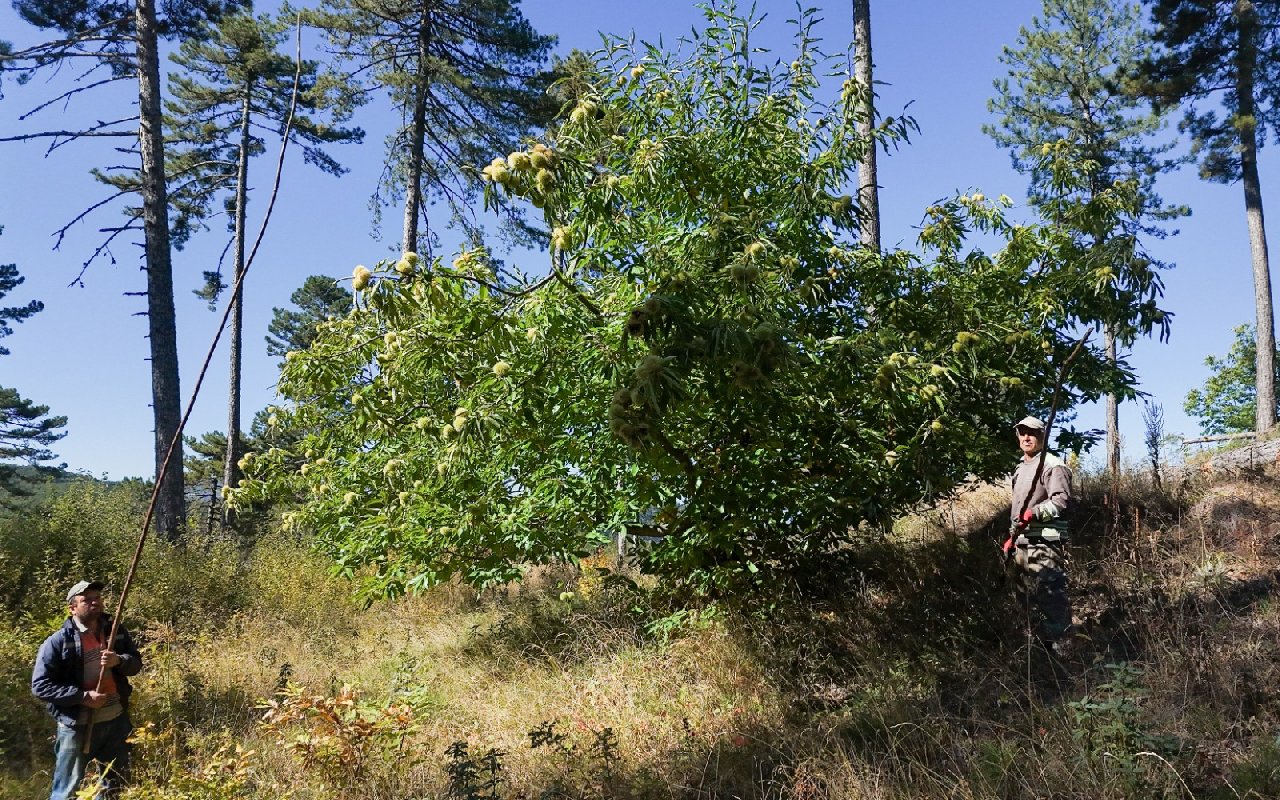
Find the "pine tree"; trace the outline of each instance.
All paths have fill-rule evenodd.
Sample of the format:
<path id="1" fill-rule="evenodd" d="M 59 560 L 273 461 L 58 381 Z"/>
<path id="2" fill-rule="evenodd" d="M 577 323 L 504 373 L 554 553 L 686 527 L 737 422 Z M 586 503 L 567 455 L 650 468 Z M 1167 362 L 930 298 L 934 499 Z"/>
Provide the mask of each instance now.
<path id="1" fill-rule="evenodd" d="M 106 73 L 99 83 L 132 80 L 138 84 L 138 115 L 94 123 L 81 131 L 47 131 L 16 138 L 50 137 L 56 140 L 86 136 L 118 136 L 136 139 L 140 168 L 141 213 L 130 212 L 131 222 L 112 231 L 88 262 L 105 252 L 112 238 L 141 226 L 143 234 L 154 425 L 154 447 L 157 478 L 163 473 L 155 514 L 156 529 L 169 539 L 177 538 L 184 523 L 184 485 L 181 458 L 173 458 L 166 471 L 163 463 L 181 424 L 181 405 L 164 146 L 158 43 L 163 38 L 188 38 L 197 35 L 202 25 L 241 5 L 247 0 L 194 0 L 163 4 L 164 16 L 158 16 L 155 0 L 87 0 L 71 3 L 60 0 L 15 0 L 14 7 L 25 21 L 43 30 L 58 31 L 59 39 L 5 57 L 5 69 L 29 78 L 35 71 L 71 63 L 90 64 L 81 80 L 100 70 Z M 97 84 L 89 83 L 67 91 L 59 100 L 64 100 Z M 124 128 L 135 121 L 139 125 L 135 133 Z"/>
<path id="2" fill-rule="evenodd" d="M 1119 226 L 1109 230 L 1077 229 L 1084 246 L 1095 249 L 1097 280 L 1114 285 L 1117 310 L 1129 306 L 1126 274 L 1162 266 L 1143 254 L 1140 235 L 1163 237 L 1166 233 L 1159 223 L 1185 213 L 1183 209 L 1165 204 L 1156 192 L 1156 176 L 1177 164 L 1166 155 L 1173 145 L 1154 143 L 1151 137 L 1164 127 L 1163 119 L 1121 88 L 1123 75 L 1150 52 L 1151 41 L 1142 28 L 1138 9 L 1113 0 L 1044 0 L 1043 15 L 1021 30 L 1017 47 L 1006 47 L 1000 60 L 1010 68 L 1010 77 L 996 82 L 997 96 L 988 104 L 1000 123 L 984 127 L 1001 147 L 1009 148 L 1014 167 L 1030 177 L 1030 202 L 1044 214 L 1059 218 L 1070 213 L 1071 207 L 1086 204 L 1117 181 L 1136 181 L 1142 206 Z M 1087 164 L 1088 178 L 1085 185 L 1064 195 L 1052 159 L 1045 159 L 1045 149 L 1066 146 Z M 1119 471 L 1118 395 L 1107 393 L 1107 436 L 1108 466 L 1114 476 Z M 1112 314 L 1100 320 L 1109 362 L 1117 364 L 1117 344 L 1130 345 L 1137 332 L 1116 326 Z"/>
<path id="3" fill-rule="evenodd" d="M 359 99 L 352 85 L 309 60 L 299 62 L 279 51 L 289 27 L 269 17 L 237 13 L 205 27 L 200 37 L 185 41 L 171 59 L 184 70 L 170 76 L 173 98 L 167 105 L 169 127 L 176 137 L 170 171 L 184 178 L 181 228 L 190 229 L 190 218 L 207 218 L 213 199 L 224 197 L 232 228 L 233 282 L 239 281 L 246 267 L 247 213 L 250 158 L 265 151 L 265 135 L 285 135 L 302 148 L 304 159 L 329 174 L 340 175 L 345 169 L 325 151 L 325 145 L 362 141 L 363 130 L 344 127 Z M 241 383 L 243 348 L 243 282 L 232 297 L 229 337 L 230 367 L 224 486 L 235 488 L 240 478 L 239 461 L 246 451 L 241 428 Z M 219 273 L 206 273 L 209 283 L 203 295 L 212 299 L 222 287 Z"/>
<path id="4" fill-rule="evenodd" d="M 57 472 L 57 468 L 41 464 L 57 457 L 47 448 L 65 435 L 66 416 L 49 416 L 49 407 L 35 404 L 21 396 L 16 389 L 0 386 L 0 506 L 10 506 L 11 498 L 30 494 L 30 480 L 41 473 Z M 21 306 L 0 307 L 0 339 L 13 334 L 12 324 L 21 322 L 44 309 L 41 302 L 33 300 Z M 0 264 L 0 300 L 24 281 L 14 264 Z M 0 345 L 0 356 L 8 355 L 11 351 Z"/>
<path id="5" fill-rule="evenodd" d="M 345 316 L 352 307 L 352 297 L 350 292 L 344 289 L 332 278 L 325 276 L 313 275 L 307 277 L 301 287 L 292 293 L 290 300 L 298 310 L 275 307 L 266 338 L 268 356 L 284 357 L 288 352 L 307 349 L 316 337 L 318 324 L 331 317 Z"/>
<path id="6" fill-rule="evenodd" d="M 470 204 L 479 185 L 476 165 L 487 163 L 493 152 L 507 152 L 534 127 L 550 119 L 555 110 L 545 93 L 552 76 L 541 68 L 555 39 L 538 34 L 521 14 L 518 0 L 441 0 L 427 4 L 414 0 L 327 0 L 312 20 L 328 32 L 334 53 L 389 95 L 403 122 L 387 139 L 387 160 L 375 200 L 375 208 L 402 198 L 404 202 L 402 249 L 407 252 L 430 251 L 431 229 L 420 233 L 420 225 L 430 225 L 425 208 L 433 200 L 444 200 L 454 219 L 474 239 L 479 229 Z"/>
<path id="7" fill-rule="evenodd" d="M 1276 347 L 1273 302 L 1257 151 L 1268 135 L 1280 136 L 1280 4 L 1276 0 L 1153 0 L 1151 14 L 1156 38 L 1165 51 L 1145 62 L 1139 74 L 1139 89 L 1164 107 L 1186 106 L 1181 126 L 1190 136 L 1202 179 L 1225 183 L 1242 183 L 1252 258 L 1256 317 L 1257 434 L 1262 435 L 1276 426 Z"/>
<path id="8" fill-rule="evenodd" d="M 184 464 L 191 488 L 191 493 L 206 510 L 202 515 L 205 519 L 206 531 L 212 533 L 213 529 L 224 530 L 223 522 L 241 535 L 252 534 L 257 520 L 251 515 L 229 513 L 224 500 L 227 490 L 222 481 L 225 471 L 225 461 L 228 450 L 226 434 L 220 431 L 209 431 L 197 437 L 184 436 L 185 451 Z M 252 420 L 247 434 L 242 436 L 246 453 L 264 451 L 274 446 L 288 446 L 295 440 L 286 440 L 276 435 L 269 423 L 271 409 L 257 411 Z"/>

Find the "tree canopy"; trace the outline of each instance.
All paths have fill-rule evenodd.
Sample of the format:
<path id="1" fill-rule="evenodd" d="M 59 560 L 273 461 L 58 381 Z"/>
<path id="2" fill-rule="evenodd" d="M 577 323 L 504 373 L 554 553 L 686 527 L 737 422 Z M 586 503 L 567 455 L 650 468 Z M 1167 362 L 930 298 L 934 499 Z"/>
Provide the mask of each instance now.
<path id="1" fill-rule="evenodd" d="M 169 75 L 171 99 L 166 103 L 170 150 L 169 172 L 177 184 L 171 192 L 181 213 L 174 226 L 185 235 L 193 221 L 206 219 L 213 211 L 213 201 L 221 195 L 228 207 L 229 227 L 235 229 L 237 186 L 248 180 L 238 169 L 244 151 L 245 159 L 264 153 L 266 138 L 283 136 L 287 127 L 291 142 L 301 149 L 305 161 L 330 174 L 339 175 L 346 171 L 327 150 L 325 145 L 361 142 L 363 130 L 345 127 L 360 99 L 352 85 L 314 60 L 304 59 L 301 64 L 281 50 L 292 21 L 240 13 L 202 27 L 200 37 L 186 40 L 170 58 L 181 70 Z"/>
<path id="2" fill-rule="evenodd" d="M 1188 415 L 1198 420 L 1203 435 L 1215 435 L 1254 431 L 1257 398 L 1256 387 L 1256 340 L 1253 326 L 1246 324 L 1235 327 L 1232 344 L 1225 356 L 1208 356 L 1204 363 L 1212 372 L 1201 388 L 1190 390 L 1184 401 L 1184 409 Z"/>
<path id="3" fill-rule="evenodd" d="M 352 308 L 352 294 L 331 277 L 319 275 L 311 275 L 306 278 L 301 286 L 291 294 L 290 300 L 296 309 L 274 307 L 266 339 L 266 348 L 268 355 L 282 357 L 292 350 L 307 350 L 316 338 L 319 325 L 331 318 L 345 317 Z"/>
<path id="4" fill-rule="evenodd" d="M 1241 134 L 1258 135 L 1263 139 L 1280 137 L 1280 106 L 1277 102 L 1280 85 L 1280 62 L 1274 57 L 1280 47 L 1280 4 L 1270 0 L 1155 0 L 1149 4 L 1154 34 L 1164 49 L 1152 53 L 1138 77 L 1138 87 L 1166 107 L 1184 107 L 1183 129 L 1190 135 L 1194 154 L 1201 159 L 1202 178 L 1232 184 L 1242 179 L 1245 153 L 1241 148 Z"/>
<path id="5" fill-rule="evenodd" d="M 1257 412 L 1254 429 L 1261 435 L 1276 425 L 1276 353 L 1273 297 L 1257 150 L 1280 132 L 1280 4 L 1272 0 L 1156 0 L 1150 5 L 1153 32 L 1161 46 L 1134 74 L 1133 88 L 1150 96 L 1161 106 L 1184 108 L 1182 127 L 1191 137 L 1193 156 L 1200 158 L 1203 179 L 1242 185 L 1254 278 L 1256 350 Z"/>
<path id="6" fill-rule="evenodd" d="M 1117 181 L 1132 181 L 1139 201 L 1132 214 L 1089 218 L 1112 227 L 1077 230 L 1082 246 L 1093 250 L 1099 280 L 1110 281 L 1115 288 L 1115 319 L 1124 320 L 1133 301 L 1130 291 L 1162 293 L 1161 278 L 1153 270 L 1169 266 L 1152 257 L 1144 240 L 1168 235 L 1162 223 L 1187 213 L 1186 208 L 1165 203 L 1156 191 L 1156 179 L 1180 163 L 1167 155 L 1176 143 L 1152 140 L 1165 126 L 1164 115 L 1151 110 L 1149 102 L 1124 90 L 1125 79 L 1153 50 L 1152 38 L 1142 25 L 1140 8 L 1115 0 L 1045 0 L 1042 14 L 1020 30 L 1017 45 L 1005 47 L 1000 60 L 1009 67 L 1009 77 L 994 82 L 998 93 L 989 103 L 999 122 L 983 128 L 1000 146 L 1009 149 L 1014 167 L 1030 177 L 1030 202 L 1045 214 L 1060 214 L 1061 206 L 1091 202 L 1093 194 Z M 1084 180 L 1066 185 L 1052 173 L 1052 163 L 1041 157 L 1042 148 L 1060 141 L 1070 142 L 1085 157 Z M 1118 401 L 1114 393 L 1107 393 L 1107 462 L 1113 474 L 1118 473 L 1120 458 Z M 1112 309 L 1103 308 L 1100 320 L 1109 354 L 1134 342 L 1137 329 L 1114 322 Z"/>

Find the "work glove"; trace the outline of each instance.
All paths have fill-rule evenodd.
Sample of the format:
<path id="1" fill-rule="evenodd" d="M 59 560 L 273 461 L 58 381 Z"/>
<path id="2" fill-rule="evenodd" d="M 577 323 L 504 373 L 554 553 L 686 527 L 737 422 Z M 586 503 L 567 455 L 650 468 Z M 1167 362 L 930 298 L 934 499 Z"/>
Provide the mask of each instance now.
<path id="1" fill-rule="evenodd" d="M 1006 561 L 1013 557 L 1015 549 L 1015 540 L 1012 534 L 1006 538 L 1001 546 L 1002 554 Z"/>
<path id="2" fill-rule="evenodd" d="M 1015 525 L 1018 532 L 1025 531 L 1028 527 L 1030 522 L 1036 518 L 1036 511 L 1032 508 L 1026 508 L 1023 512 L 1020 518 Z"/>

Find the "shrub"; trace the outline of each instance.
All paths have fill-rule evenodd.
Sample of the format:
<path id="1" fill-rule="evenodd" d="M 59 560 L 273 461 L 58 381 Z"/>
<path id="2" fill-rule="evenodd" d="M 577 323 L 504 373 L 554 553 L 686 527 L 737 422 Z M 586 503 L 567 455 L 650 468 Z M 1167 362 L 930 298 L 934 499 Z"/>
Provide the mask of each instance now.
<path id="1" fill-rule="evenodd" d="M 45 755 L 42 750 L 46 730 L 51 734 L 53 727 L 40 703 L 32 697 L 30 690 L 31 671 L 35 653 L 45 633 L 40 626 L 24 625 L 0 625 L 0 721 L 0 764 L 29 764 Z"/>
<path id="2" fill-rule="evenodd" d="M 0 520 L 0 604 L 10 611 L 42 609 L 42 613 L 62 610 L 66 587 L 80 578 L 94 578 L 118 587 L 132 555 L 143 509 L 143 499 L 136 484 L 108 484 L 86 479 L 71 484 L 64 492 L 49 499 L 46 504 L 33 506 L 23 516 Z"/>
<path id="3" fill-rule="evenodd" d="M 149 624 L 161 622 L 191 631 L 203 630 L 218 623 L 245 605 L 244 558 L 235 542 L 225 538 L 210 538 L 190 534 L 177 544 L 149 537 L 143 556 L 144 569 L 135 578 L 129 601 L 129 617 L 135 620 L 144 620 Z"/>
<path id="4" fill-rule="evenodd" d="M 1141 684 L 1144 670 L 1132 664 L 1118 663 L 1105 665 L 1112 677 L 1090 694 L 1069 704 L 1074 720 L 1072 735 L 1081 748 L 1084 757 L 1092 767 L 1117 771 L 1123 784 L 1134 792 L 1151 791 L 1156 785 L 1163 785 L 1164 772 L 1158 772 L 1160 765 L 1139 757 L 1170 754 L 1174 748 L 1169 738 L 1152 735 L 1146 730 L 1141 719 L 1141 705 L 1148 692 Z"/>
<path id="5" fill-rule="evenodd" d="M 133 767 L 134 783 L 120 795 L 120 800 L 238 800 L 247 796 L 252 783 L 254 752 L 232 741 L 230 733 L 224 730 L 187 759 L 174 761 L 175 731 L 159 730 L 152 723 L 136 729 L 133 736 L 134 748 Z"/>
<path id="6" fill-rule="evenodd" d="M 363 776 L 371 758 L 375 756 L 403 758 L 406 737 L 414 730 L 416 713 L 410 704 L 394 701 L 383 706 L 364 700 L 352 686 L 345 685 L 332 695 L 311 693 L 300 687 L 289 685 L 274 699 L 264 703 L 263 728 L 278 744 L 292 753 L 308 773 L 314 773 L 341 786 L 354 786 Z"/>
<path id="7" fill-rule="evenodd" d="M 353 597 L 350 584 L 332 574 L 332 563 L 299 540 L 281 532 L 270 532 L 257 542 L 245 566 L 243 581 L 246 604 L 258 611 L 302 627 L 330 627 L 347 619 L 358 606 Z"/>

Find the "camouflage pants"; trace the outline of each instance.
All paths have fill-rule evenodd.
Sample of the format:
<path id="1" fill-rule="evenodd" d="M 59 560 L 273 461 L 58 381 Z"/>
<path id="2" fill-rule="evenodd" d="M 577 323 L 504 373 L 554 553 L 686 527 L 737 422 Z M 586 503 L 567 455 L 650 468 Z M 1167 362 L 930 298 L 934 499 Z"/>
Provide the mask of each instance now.
<path id="1" fill-rule="evenodd" d="M 1035 631 L 1042 641 L 1049 643 L 1055 642 L 1069 630 L 1072 619 L 1071 607 L 1068 595 L 1065 556 L 1062 542 L 1050 542 L 1020 535 L 1016 539 L 1014 562 L 1020 582 L 1019 601 L 1031 615 Z"/>

